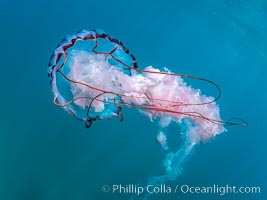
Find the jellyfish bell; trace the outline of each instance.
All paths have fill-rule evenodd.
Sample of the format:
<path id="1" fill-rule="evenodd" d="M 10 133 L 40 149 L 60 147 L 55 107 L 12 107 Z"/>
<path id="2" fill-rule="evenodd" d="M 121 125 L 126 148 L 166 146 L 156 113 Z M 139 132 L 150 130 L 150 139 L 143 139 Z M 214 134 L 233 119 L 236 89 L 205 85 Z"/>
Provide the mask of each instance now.
<path id="1" fill-rule="evenodd" d="M 121 97 L 112 92 L 106 92 L 100 89 L 104 87 L 112 91 L 112 85 L 118 84 L 115 76 L 112 80 L 112 84 L 110 84 L 105 81 L 106 77 L 111 75 L 98 70 L 108 70 L 111 74 L 113 70 L 107 67 L 114 66 L 125 74 L 131 75 L 131 70 L 125 67 L 126 64 L 137 68 L 137 63 L 134 56 L 129 51 L 119 40 L 111 37 L 101 30 L 96 30 L 88 31 L 82 30 L 75 34 L 66 36 L 59 44 L 51 56 L 48 69 L 48 74 L 52 91 L 54 94 L 54 101 L 55 105 L 62 107 L 70 114 L 80 120 L 85 122 L 88 128 L 92 122 L 99 119 L 110 119 L 117 116 L 122 121 L 121 110 L 119 104 Z M 112 56 L 119 56 L 120 60 L 118 61 L 112 58 Z"/>

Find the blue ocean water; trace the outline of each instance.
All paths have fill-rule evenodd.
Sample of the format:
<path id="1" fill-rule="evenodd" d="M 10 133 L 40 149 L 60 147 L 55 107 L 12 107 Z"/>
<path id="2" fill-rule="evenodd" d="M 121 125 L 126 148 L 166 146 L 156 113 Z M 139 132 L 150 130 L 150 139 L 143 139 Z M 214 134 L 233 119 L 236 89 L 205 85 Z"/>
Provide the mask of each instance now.
<path id="1" fill-rule="evenodd" d="M 250 124 L 246 127 L 228 127 L 228 131 L 222 134 L 209 143 L 199 145 L 189 160 L 185 163 L 183 173 L 177 180 L 166 184 L 173 187 L 177 185 L 204 186 L 217 185 L 256 186 L 261 187 L 261 194 L 228 194 L 222 196 L 218 194 L 155 194 L 150 199 L 182 199 L 186 200 L 211 199 L 267 199 L 266 191 L 267 185 L 266 110 L 267 86 L 266 82 L 267 68 L 267 2 L 263 0 L 215 0 L 139 1 L 89 1 L 84 0 L 70 1 L 16 1 L 0 0 L 1 40 L 1 91 L 0 166 L 0 200 L 61 200 L 129 199 L 130 195 L 102 191 L 101 186 L 118 184 L 122 185 L 144 183 L 149 176 L 163 173 L 162 161 L 164 153 L 156 140 L 157 126 L 133 109 L 124 109 L 124 123 L 117 120 L 96 122 L 90 129 L 86 129 L 82 123 L 53 105 L 51 93 L 47 77 L 47 65 L 52 51 L 64 36 L 82 29 L 100 28 L 121 40 L 136 57 L 141 68 L 150 65 L 160 68 L 166 66 L 176 73 L 183 73 L 208 78 L 219 84 L 222 90 L 222 98 L 218 101 L 223 119 L 238 117 L 245 119 Z M 210 95 L 216 95 L 215 91 L 203 83 L 192 82 L 193 86 Z M 176 126 L 172 126 L 170 131 L 174 140 L 178 138 L 180 129 Z"/>

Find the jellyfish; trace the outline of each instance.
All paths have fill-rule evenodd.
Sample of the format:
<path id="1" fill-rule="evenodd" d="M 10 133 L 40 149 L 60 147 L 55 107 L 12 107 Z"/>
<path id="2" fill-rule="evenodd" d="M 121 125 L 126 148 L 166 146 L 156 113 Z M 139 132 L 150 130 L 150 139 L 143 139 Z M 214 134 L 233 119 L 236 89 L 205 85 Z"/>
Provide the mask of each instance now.
<path id="1" fill-rule="evenodd" d="M 66 36 L 59 44 L 53 52 L 49 62 L 48 73 L 50 84 L 54 97 L 53 101 L 55 105 L 62 108 L 79 120 L 84 122 L 86 127 L 89 128 L 95 120 L 104 120 L 116 118 L 123 122 L 123 117 L 122 113 L 123 107 L 134 108 L 138 109 L 142 115 L 146 116 L 153 122 L 157 122 L 160 128 L 158 133 L 157 138 L 163 150 L 167 152 L 163 164 L 165 168 L 165 172 L 163 175 L 155 176 L 149 179 L 147 184 L 157 185 L 176 179 L 181 173 L 183 164 L 197 144 L 208 141 L 226 130 L 225 125 L 246 125 L 245 121 L 238 122 L 231 120 L 227 121 L 223 121 L 220 116 L 219 108 L 216 102 L 220 97 L 221 91 L 219 87 L 215 82 L 202 78 L 185 74 L 180 74 L 174 73 L 166 67 L 161 71 L 153 66 L 148 66 L 143 69 L 140 69 L 135 57 L 123 44 L 122 42 L 101 30 L 98 29 L 89 31 L 82 30 L 72 35 Z M 182 127 L 181 132 L 177 131 L 182 137 L 183 143 L 178 151 L 174 152 L 169 152 L 167 129 L 171 123 L 175 123 Z M 205 82 L 215 87 L 218 91 L 218 95 L 213 97 L 202 94 L 200 89 L 196 89 L 187 84 L 186 79 L 193 79 Z M 147 199 L 150 194 L 147 194 L 142 198 Z"/>

